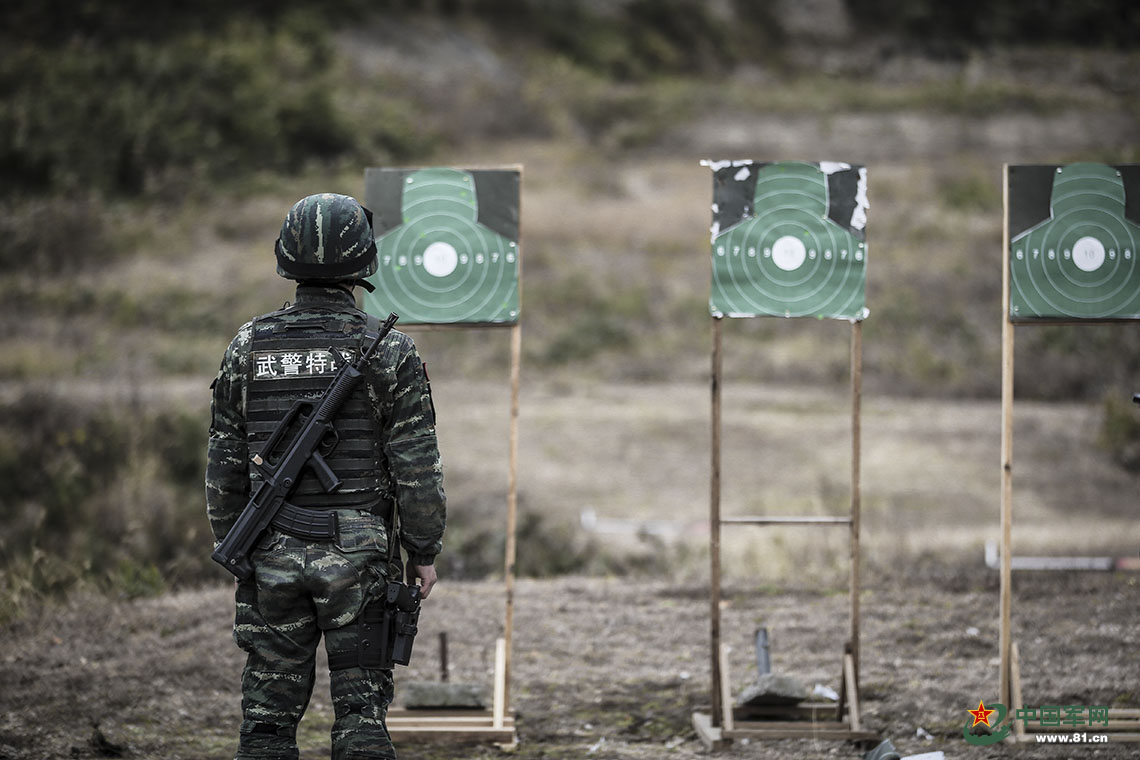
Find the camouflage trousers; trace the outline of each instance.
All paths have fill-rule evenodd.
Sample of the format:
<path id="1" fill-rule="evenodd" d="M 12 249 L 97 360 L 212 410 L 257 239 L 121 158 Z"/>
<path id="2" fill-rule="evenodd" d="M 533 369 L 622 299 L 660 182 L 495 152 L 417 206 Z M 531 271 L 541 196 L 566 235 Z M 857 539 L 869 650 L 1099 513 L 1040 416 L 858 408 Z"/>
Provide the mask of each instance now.
<path id="1" fill-rule="evenodd" d="M 357 651 L 356 620 L 366 602 L 384 588 L 387 558 L 386 529 L 378 516 L 354 510 L 338 510 L 339 534 L 336 541 L 310 541 L 270 531 L 252 555 L 256 574 L 237 586 L 234 640 L 248 655 L 242 678 L 242 720 L 239 750 L 234 760 L 297 760 L 296 729 L 312 695 L 315 673 L 316 650 L 323 633 L 328 654 Z M 385 723 L 387 709 L 393 697 L 392 671 L 352 667 L 331 672 L 331 692 L 335 717 L 331 733 L 333 760 L 364 760 L 396 758 Z"/>

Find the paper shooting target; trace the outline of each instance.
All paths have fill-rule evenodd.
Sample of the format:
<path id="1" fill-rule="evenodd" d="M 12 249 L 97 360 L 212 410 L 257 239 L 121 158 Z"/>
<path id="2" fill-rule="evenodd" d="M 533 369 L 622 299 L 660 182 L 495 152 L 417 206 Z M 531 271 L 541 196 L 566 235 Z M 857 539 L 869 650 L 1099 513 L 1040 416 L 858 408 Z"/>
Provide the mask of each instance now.
<path id="1" fill-rule="evenodd" d="M 865 318 L 867 174 L 864 167 L 838 163 L 724 161 L 708 163 L 714 174 L 710 311 L 714 316 L 744 317 L 765 316 L 833 318 L 859 320 Z"/>
<path id="2" fill-rule="evenodd" d="M 1140 165 L 1114 167 L 1095 163 L 1078 163 L 1065 166 L 1010 166 L 1008 172 L 1008 217 L 1010 229 L 1010 318 L 1015 321 L 1050 320 L 1121 320 L 1140 319 L 1140 223 Z"/>
<path id="3" fill-rule="evenodd" d="M 514 323 L 519 320 L 519 170 L 461 170 L 446 168 L 427 168 L 418 170 L 366 169 L 364 205 L 372 210 L 378 257 L 378 271 L 369 278 L 376 291 L 364 295 L 364 310 L 383 317 L 393 310 L 400 315 L 400 324 L 467 324 Z"/>

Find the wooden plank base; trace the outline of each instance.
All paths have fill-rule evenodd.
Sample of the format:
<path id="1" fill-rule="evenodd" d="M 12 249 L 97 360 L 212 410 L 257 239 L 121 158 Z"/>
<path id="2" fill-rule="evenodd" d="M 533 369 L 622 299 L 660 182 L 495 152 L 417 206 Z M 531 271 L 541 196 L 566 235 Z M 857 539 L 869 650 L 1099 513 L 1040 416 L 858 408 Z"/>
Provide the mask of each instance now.
<path id="1" fill-rule="evenodd" d="M 502 717 L 502 727 L 495 727 L 495 716 L 491 710 L 419 710 L 393 709 L 388 712 L 386 724 L 393 740 L 432 740 L 457 742 L 512 744 L 516 743 L 515 717 L 509 714 Z"/>
<path id="2" fill-rule="evenodd" d="M 710 713 L 694 712 L 691 718 L 693 727 L 699 740 L 710 751 L 719 751 L 726 748 L 727 744 L 723 737 L 721 727 L 713 726 Z"/>
<path id="3" fill-rule="evenodd" d="M 793 739 L 800 738 L 848 741 L 872 741 L 881 737 L 874 731 L 853 731 L 847 722 L 827 721 L 736 721 L 732 729 L 713 726 L 710 714 L 697 712 L 692 714 L 692 723 L 699 739 L 706 748 L 715 751 L 723 749 L 733 740 L 746 739 Z M 829 712 L 834 713 L 833 704 Z"/>
<path id="4" fill-rule="evenodd" d="M 848 741 L 872 741 L 880 737 L 876 732 L 851 730 L 846 724 L 842 724 L 842 728 L 836 729 L 816 728 L 824 724 L 805 723 L 801 728 L 771 728 L 762 723 L 744 723 L 739 725 L 732 731 L 722 731 L 723 738 L 730 740 L 743 739 L 780 739 L 797 738 Z"/>

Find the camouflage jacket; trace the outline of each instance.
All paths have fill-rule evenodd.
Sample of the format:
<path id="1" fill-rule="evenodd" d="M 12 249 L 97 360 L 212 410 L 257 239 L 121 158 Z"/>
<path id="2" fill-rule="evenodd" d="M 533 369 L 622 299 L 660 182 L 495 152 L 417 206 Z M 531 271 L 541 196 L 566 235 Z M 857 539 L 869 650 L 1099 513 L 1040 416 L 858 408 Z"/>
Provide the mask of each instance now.
<path id="1" fill-rule="evenodd" d="M 400 541 L 411 560 L 417 565 L 430 565 L 440 550 L 446 515 L 445 498 L 430 387 L 424 366 L 410 336 L 393 330 L 370 360 L 372 371 L 366 374 L 368 394 L 379 421 L 388 479 L 394 484 L 400 519 Z M 212 387 L 211 422 L 207 455 L 206 486 L 207 513 L 216 542 L 220 541 L 232 526 L 250 497 L 249 452 L 246 434 L 246 388 L 250 357 L 252 321 L 242 326 L 228 347 Z M 337 308 L 356 307 L 351 294 L 339 288 L 302 285 L 297 288 L 295 306 L 329 306 Z"/>

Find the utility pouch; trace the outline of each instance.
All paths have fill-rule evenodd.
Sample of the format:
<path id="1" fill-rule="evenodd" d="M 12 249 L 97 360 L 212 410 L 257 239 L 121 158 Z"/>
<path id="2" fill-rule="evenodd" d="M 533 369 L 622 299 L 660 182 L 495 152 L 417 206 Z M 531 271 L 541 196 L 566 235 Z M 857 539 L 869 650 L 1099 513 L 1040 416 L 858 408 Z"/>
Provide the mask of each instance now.
<path id="1" fill-rule="evenodd" d="M 366 605 L 358 621 L 359 629 L 359 667 L 371 669 L 390 669 L 396 664 L 409 665 L 414 639 L 418 630 L 418 619 L 420 611 L 420 592 L 418 586 L 411 586 L 395 581 L 389 581 L 384 596 Z"/>

